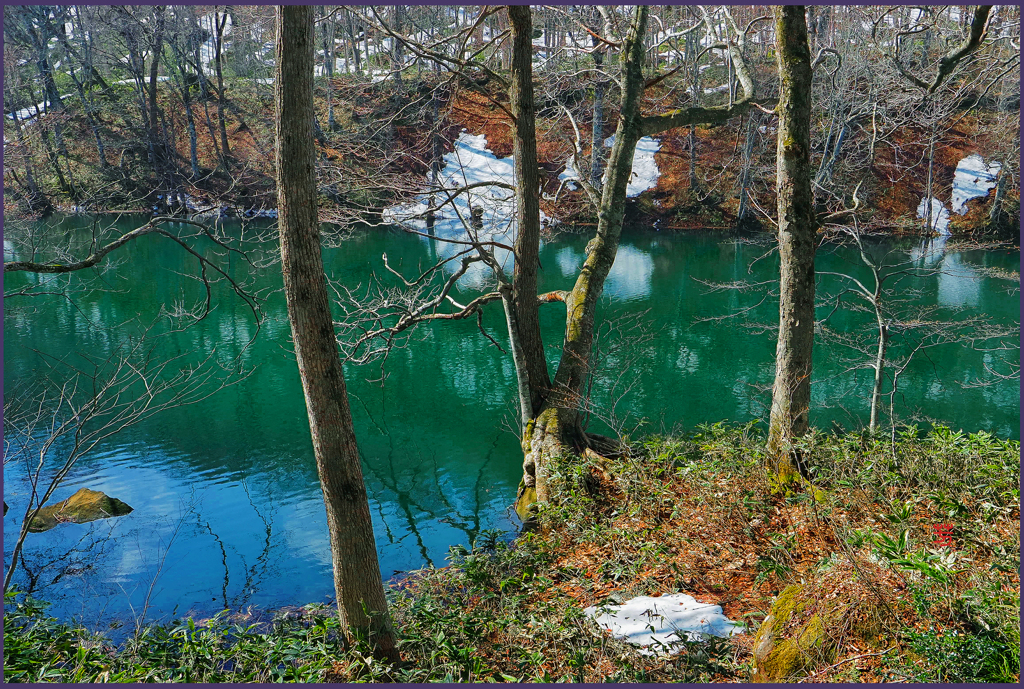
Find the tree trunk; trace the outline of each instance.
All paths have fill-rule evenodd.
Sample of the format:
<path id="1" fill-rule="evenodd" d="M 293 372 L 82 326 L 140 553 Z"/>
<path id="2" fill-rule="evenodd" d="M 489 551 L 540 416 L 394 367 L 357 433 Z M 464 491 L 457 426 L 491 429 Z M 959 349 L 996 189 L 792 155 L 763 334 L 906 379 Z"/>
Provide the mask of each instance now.
<path id="1" fill-rule="evenodd" d="M 926 230 L 929 234 L 935 231 L 938 220 L 937 216 L 933 221 L 933 180 L 935 155 L 934 155 L 936 135 L 936 125 L 934 122 L 930 134 L 928 156 L 928 169 L 926 182 L 925 209 L 925 216 L 924 221 Z"/>
<path id="2" fill-rule="evenodd" d="M 565 334 L 560 361 L 554 383 L 541 408 L 523 434 L 524 473 L 516 503 L 517 513 L 523 518 L 531 513 L 530 502 L 546 503 L 551 497 L 549 479 L 553 461 L 567 452 L 577 452 L 585 446 L 585 435 L 580 424 L 580 411 L 585 402 L 585 385 L 589 375 L 597 302 L 614 261 L 621 233 L 627 187 L 631 172 L 636 143 L 641 137 L 640 102 L 644 87 L 643 68 L 643 39 L 648 13 L 648 6 L 637 6 L 626 37 L 622 57 L 622 91 L 619 120 L 607 166 L 608 176 L 603 188 L 596 234 L 586 247 L 587 256 L 572 290 L 565 297 L 567 312 Z"/>
<path id="3" fill-rule="evenodd" d="M 869 430 L 873 432 L 876 430 L 878 421 L 878 412 L 882 388 L 885 357 L 888 340 L 888 327 L 878 311 L 880 294 L 876 293 L 874 306 L 876 310 L 876 314 L 878 329 L 878 345 L 874 370 L 874 381 L 870 406 Z"/>
<path id="4" fill-rule="evenodd" d="M 163 44 L 163 35 L 165 20 L 165 6 L 158 6 L 154 9 L 155 27 L 154 36 L 151 47 L 152 61 L 150 66 L 148 99 L 149 103 L 148 131 L 151 160 L 155 173 L 159 176 L 163 155 L 161 149 L 159 131 L 159 113 L 157 101 L 157 90 L 159 62 Z"/>
<path id="5" fill-rule="evenodd" d="M 522 410 L 524 419 L 533 417 L 539 411 L 550 384 L 540 329 L 537 296 L 540 224 L 538 189 L 539 185 L 532 71 L 532 23 L 529 6 L 510 6 L 508 10 L 513 32 L 513 53 L 511 67 L 511 108 L 516 118 L 513 134 L 513 155 L 517 179 L 515 195 L 518 230 L 515 243 L 516 257 L 513 280 L 513 301 L 519 341 L 522 347 L 531 400 L 530 408 Z"/>
<path id="6" fill-rule="evenodd" d="M 605 85 L 604 79 L 600 74 L 595 78 L 594 91 L 594 101 L 592 125 L 592 138 L 591 164 L 590 183 L 596 190 L 601 188 L 603 153 L 604 107 Z M 603 65 L 604 53 L 598 49 L 592 55 L 596 70 L 601 70 Z M 598 41 L 596 37 L 592 37 L 592 42 L 596 49 Z"/>
<path id="7" fill-rule="evenodd" d="M 52 211 L 52 207 L 48 199 L 40 193 L 34 176 L 32 162 L 32 156 L 15 106 L 11 108 L 11 116 L 17 139 L 17 145 L 21 152 L 24 163 L 24 168 L 29 208 L 34 211 L 40 211 L 46 216 Z"/>
<path id="8" fill-rule="evenodd" d="M 1003 217 L 1003 213 L 1002 208 L 1007 186 L 1008 173 L 1005 161 L 1000 170 L 995 193 L 989 215 L 989 221 L 992 226 L 998 225 Z"/>
<path id="9" fill-rule="evenodd" d="M 189 137 L 190 164 L 193 177 L 198 178 L 200 173 L 197 150 L 197 132 L 190 90 L 191 86 L 186 81 L 183 87 L 182 95 L 186 116 L 187 129 Z"/>
<path id="10" fill-rule="evenodd" d="M 808 431 L 814 316 L 816 222 L 811 185 L 810 153 L 811 69 L 804 10 L 802 6 L 775 7 L 780 89 L 777 159 L 778 234 L 780 258 L 780 327 L 777 345 L 775 378 L 768 439 L 768 473 L 779 488 L 797 480 L 801 462 L 793 442 Z"/>
<path id="11" fill-rule="evenodd" d="M 745 223 L 749 210 L 748 200 L 754 143 L 759 122 L 756 112 L 751 112 L 748 118 L 742 160 L 739 203 L 737 214 L 737 221 L 740 226 Z"/>
<path id="12" fill-rule="evenodd" d="M 395 82 L 398 86 L 402 86 L 402 67 L 403 55 L 401 42 L 396 39 L 392 38 L 392 49 L 391 53 L 392 63 L 392 76 Z M 393 7 L 394 15 L 394 29 L 397 34 L 403 32 L 404 18 L 404 5 L 397 5 Z"/>
<path id="13" fill-rule="evenodd" d="M 319 240 L 313 133 L 313 67 L 314 33 L 313 8 L 308 6 L 278 7 L 277 70 L 275 82 L 279 223 L 284 286 L 297 362 L 303 387 L 317 467 L 325 502 L 332 554 L 338 610 L 344 628 L 368 630 L 377 652 L 390 660 L 399 660 L 380 575 L 371 519 L 327 293 Z"/>
<path id="14" fill-rule="evenodd" d="M 223 62 L 222 55 L 224 30 L 229 16 L 226 10 L 222 19 L 218 19 L 218 15 L 215 10 L 214 19 L 216 26 L 215 51 L 215 66 L 218 83 L 218 111 L 219 129 L 221 141 L 221 161 L 225 171 L 229 171 L 229 161 L 230 152 L 226 130 L 226 99 L 223 75 Z"/>

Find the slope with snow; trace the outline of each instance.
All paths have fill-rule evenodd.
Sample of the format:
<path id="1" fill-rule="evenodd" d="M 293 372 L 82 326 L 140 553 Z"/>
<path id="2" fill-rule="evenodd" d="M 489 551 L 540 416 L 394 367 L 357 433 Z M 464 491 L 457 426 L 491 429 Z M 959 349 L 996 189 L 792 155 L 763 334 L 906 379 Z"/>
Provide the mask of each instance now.
<path id="1" fill-rule="evenodd" d="M 514 197 L 512 190 L 496 186 L 482 186 L 458 194 L 451 203 L 435 213 L 433 235 L 443 239 L 467 240 L 472 232 L 479 241 L 491 241 L 512 245 L 515 236 Z M 511 157 L 499 159 L 487 147 L 486 138 L 482 135 L 472 135 L 464 130 L 455 142 L 454 150 L 443 157 L 443 166 L 437 184 L 438 188 L 453 189 L 480 183 L 497 182 L 515 185 L 514 163 Z M 427 223 L 423 215 L 429 207 L 430 195 L 421 195 L 414 203 L 388 208 L 383 215 L 386 221 L 404 224 L 420 232 L 427 232 Z M 478 288 L 486 284 L 490 270 L 479 262 L 473 264 L 460 283 Z M 438 258 L 454 255 L 466 247 L 444 242 L 437 242 Z M 511 266 L 511 252 L 497 247 L 494 252 L 507 271 Z M 480 231 L 473 230 L 471 223 L 474 208 L 482 212 Z M 440 202 L 443 197 L 438 193 L 434 198 L 434 203 Z M 542 221 L 546 218 L 541 212 Z"/>

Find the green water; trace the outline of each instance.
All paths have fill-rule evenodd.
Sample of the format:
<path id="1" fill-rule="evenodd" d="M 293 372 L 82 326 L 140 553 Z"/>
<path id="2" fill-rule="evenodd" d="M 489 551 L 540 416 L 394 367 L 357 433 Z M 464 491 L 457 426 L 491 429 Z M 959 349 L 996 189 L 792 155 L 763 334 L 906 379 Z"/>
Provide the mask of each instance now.
<path id="1" fill-rule="evenodd" d="M 54 499 L 61 500 L 82 486 L 104 491 L 136 508 L 130 516 L 84 525 L 68 524 L 29 538 L 25 558 L 41 596 L 56 603 L 53 612 L 94 622 L 143 614 L 153 619 L 255 605 L 263 608 L 325 600 L 333 594 L 326 526 L 277 266 L 271 264 L 248 285 L 264 298 L 265 319 L 258 331 L 253 314 L 223 283 L 213 285 L 214 310 L 203 321 L 164 340 L 159 353 L 198 362 L 216 347 L 215 359 L 229 368 L 240 362 L 250 375 L 195 405 L 165 411 L 110 438 L 76 464 Z M 443 566 L 449 545 L 469 542 L 486 529 L 513 530 L 517 522 L 509 509 L 522 469 L 515 432 L 514 379 L 510 360 L 478 332 L 475 322 L 426 325 L 389 356 L 382 370 L 379 363 L 346 369 L 383 576 L 432 564 Z M 636 434 L 693 428 L 705 422 L 744 422 L 765 416 L 773 373 L 776 299 L 762 290 L 714 292 L 701 282 L 769 281 L 777 275 L 777 261 L 762 243 L 710 234 L 675 235 L 639 229 L 626 233 L 599 311 L 604 325 L 603 368 L 594 385 L 592 428 L 606 431 L 609 424 Z M 21 395 L 25 385 L 43 380 L 54 358 L 77 362 L 104 357 L 142 323 L 165 328 L 159 312 L 202 297 L 195 261 L 167 239 L 149 236 L 118 253 L 119 264 L 89 282 L 93 290 L 65 297 L 9 298 L 4 319 L 4 398 Z M 896 414 L 1019 438 L 1019 383 L 1014 379 L 975 388 L 972 384 L 1020 357 L 1013 339 L 1010 350 L 983 351 L 961 344 L 923 349 L 901 376 Z M 1006 325 L 1019 322 L 1019 296 L 1012 282 L 982 276 L 982 269 L 1019 270 L 1019 252 L 944 253 L 939 249 L 917 263 L 941 267 L 941 274 L 902 283 L 916 291 L 906 308 L 935 305 L 959 319 L 981 312 Z M 396 232 L 361 232 L 323 253 L 329 276 L 349 286 L 368 284 L 374 275 L 388 283 L 380 254 L 409 274 L 432 262 L 439 251 L 433 241 Z M 864 361 L 839 348 L 816 348 L 811 421 L 820 428 L 865 426 L 871 371 L 847 369 Z M 541 290 L 565 289 L 583 258 L 586 235 L 565 234 L 547 239 L 541 253 Z M 5 464 L 5 558 L 7 562 L 27 496 L 26 465 Z M 868 275 L 848 249 L 823 247 L 817 269 Z M 543 305 L 542 323 L 553 368 L 556 362 L 564 305 Z M 829 319 L 834 329 L 851 331 L 871 321 L 868 314 L 841 310 Z M 486 309 L 483 326 L 502 345 L 507 339 L 499 305 Z M 13 273 L 4 279 L 8 293 L 43 278 Z M 221 260 L 238 279 L 250 274 L 249 266 L 237 256 Z M 80 233 L 89 221 L 70 218 L 48 232 Z M 821 276 L 819 291 L 836 291 L 836 279 Z M 719 322 L 706 320 L 731 313 L 741 315 Z M 126 218 L 114 230 L 136 226 Z M 616 320 L 640 312 L 639 321 Z"/>

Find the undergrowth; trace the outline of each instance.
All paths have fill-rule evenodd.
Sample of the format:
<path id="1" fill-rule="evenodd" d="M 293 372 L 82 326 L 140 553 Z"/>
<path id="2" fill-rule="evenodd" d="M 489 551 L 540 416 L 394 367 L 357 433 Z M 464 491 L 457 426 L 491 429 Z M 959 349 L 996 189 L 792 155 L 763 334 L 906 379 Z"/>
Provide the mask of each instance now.
<path id="1" fill-rule="evenodd" d="M 391 611 L 401 638 L 402 664 L 392 667 L 374 658 L 365 639 L 346 645 L 331 611 L 315 609 L 297 619 L 278 619 L 269 630 L 234 623 L 226 617 L 147 628 L 119 648 L 78 627 L 49 619 L 40 603 L 8 596 L 4 619 L 6 680 L 11 681 L 134 681 L 669 682 L 748 681 L 755 667 L 751 639 L 779 591 L 796 582 L 821 596 L 841 597 L 846 613 L 829 640 L 833 658 L 809 670 L 811 681 L 1015 682 L 1019 677 L 1019 445 L 984 433 L 964 434 L 940 427 L 923 437 L 912 428 L 894 436 L 812 434 L 803 441 L 814 483 L 789 496 L 771 495 L 764 473 L 764 439 L 753 424 L 738 428 L 715 424 L 684 436 L 641 440 L 620 458 L 567 458 L 556 466 L 552 482 L 559 500 L 541 511 L 542 528 L 511 541 L 497 531 L 483 534 L 473 545 L 452 547 L 449 567 L 420 570 L 391 586 Z M 683 592 L 722 607 L 730 618 L 747 626 L 748 634 L 683 642 L 675 655 L 648 655 L 600 630 L 582 612 L 586 606 L 618 603 L 634 596 Z"/>

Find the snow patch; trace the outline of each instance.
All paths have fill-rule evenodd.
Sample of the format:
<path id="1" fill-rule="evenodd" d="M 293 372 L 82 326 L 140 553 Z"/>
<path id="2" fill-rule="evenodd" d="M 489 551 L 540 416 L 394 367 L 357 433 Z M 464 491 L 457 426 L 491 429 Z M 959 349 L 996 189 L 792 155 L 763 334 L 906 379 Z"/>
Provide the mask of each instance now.
<path id="1" fill-rule="evenodd" d="M 578 187 L 572 180 L 579 180 L 580 176 L 574 165 L 574 158 L 570 158 L 566 163 L 565 170 L 559 174 L 558 179 L 566 182 L 565 187 L 571 191 L 575 191 Z"/>
<path id="2" fill-rule="evenodd" d="M 929 219 L 929 226 L 941 235 L 950 235 L 948 227 L 950 218 L 949 212 L 941 201 L 933 196 L 931 200 L 931 211 Z M 917 216 L 920 220 L 926 218 L 927 213 L 927 196 L 921 200 L 917 210 Z"/>
<path id="3" fill-rule="evenodd" d="M 460 194 L 449 204 L 435 213 L 433 235 L 443 239 L 469 240 L 468 224 L 472 227 L 473 209 L 479 213 L 479 228 L 472 230 L 477 239 L 512 245 L 517 227 L 514 217 L 515 205 L 513 190 L 494 186 L 482 186 Z M 443 165 L 436 187 L 446 189 L 458 188 L 478 183 L 498 182 L 510 185 L 516 184 L 513 157 L 499 159 L 487 147 L 486 138 L 482 135 L 472 135 L 464 130 L 455 142 L 454 150 L 443 157 Z M 430 195 L 422 194 L 411 204 L 390 207 L 382 215 L 386 221 L 403 224 L 424 233 L 428 231 L 425 217 L 420 217 L 429 207 Z M 478 288 L 485 286 L 491 271 L 481 262 L 472 264 L 460 284 Z M 435 247 L 440 257 L 450 256 L 466 248 L 446 242 L 438 242 Z M 493 253 L 506 270 L 512 265 L 512 253 L 496 246 Z M 437 204 L 444 198 L 439 192 L 433 200 Z M 541 222 L 548 219 L 541 211 Z M 458 265 L 450 265 L 453 271 Z"/>
<path id="4" fill-rule="evenodd" d="M 660 143 L 650 137 L 643 137 L 637 143 L 633 161 L 632 173 L 627 188 L 627 197 L 631 198 L 637 196 L 644 191 L 654 188 L 657 184 L 660 174 L 654 155 L 660 150 Z"/>
<path id="5" fill-rule="evenodd" d="M 592 606 L 585 609 L 584 613 L 615 636 L 640 647 L 643 654 L 652 655 L 662 652 L 670 654 L 680 651 L 683 641 L 699 641 L 706 635 L 729 637 L 742 631 L 741 627 L 725 617 L 720 606 L 700 603 L 687 594 L 672 594 L 659 597 L 641 596 L 630 600 L 621 605 L 603 606 Z"/>
<path id="6" fill-rule="evenodd" d="M 995 187 L 998 174 L 1002 166 L 1000 162 L 993 162 L 986 165 L 981 155 L 973 154 L 966 157 L 959 162 L 955 171 L 952 194 L 951 205 L 952 211 L 962 215 L 966 214 L 967 210 L 966 202 L 971 199 L 986 196 Z"/>
<path id="7" fill-rule="evenodd" d="M 656 162 L 655 155 L 660 149 L 660 142 L 650 137 L 642 137 L 637 143 L 634 154 L 631 177 L 627 187 L 627 198 L 634 198 L 643 192 L 655 188 L 661 173 Z M 580 179 L 576 170 L 569 163 L 559 179 Z M 614 146 L 615 134 L 604 140 L 604 147 Z M 607 180 L 607 169 L 603 179 Z"/>

